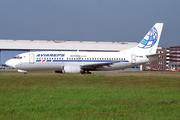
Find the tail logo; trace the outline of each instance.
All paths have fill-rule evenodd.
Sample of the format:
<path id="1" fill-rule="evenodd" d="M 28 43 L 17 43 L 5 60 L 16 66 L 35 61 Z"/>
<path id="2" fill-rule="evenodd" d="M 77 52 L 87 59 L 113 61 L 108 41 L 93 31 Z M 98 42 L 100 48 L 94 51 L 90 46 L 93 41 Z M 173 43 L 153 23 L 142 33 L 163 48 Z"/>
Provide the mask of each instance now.
<path id="1" fill-rule="evenodd" d="M 139 44 L 138 47 L 141 48 L 148 49 L 146 48 L 151 48 L 153 45 L 154 47 L 154 45 L 157 41 L 158 37 L 158 33 L 155 27 L 153 28 L 152 28 L 144 38 Z"/>

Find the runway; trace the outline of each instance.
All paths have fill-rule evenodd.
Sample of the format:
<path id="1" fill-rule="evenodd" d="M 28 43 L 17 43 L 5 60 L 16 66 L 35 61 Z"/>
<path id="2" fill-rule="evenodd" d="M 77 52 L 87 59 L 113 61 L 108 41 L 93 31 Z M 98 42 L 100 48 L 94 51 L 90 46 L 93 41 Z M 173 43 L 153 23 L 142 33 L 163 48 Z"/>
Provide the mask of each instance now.
<path id="1" fill-rule="evenodd" d="M 165 76 L 169 77 L 167 76 L 176 77 L 180 77 L 180 71 L 92 71 L 92 74 L 102 74 L 110 76 Z M 27 75 L 53 75 L 57 74 L 62 75 L 58 73 L 53 73 L 53 71 L 28 71 Z M 17 70 L 0 70 L 0 75 L 25 75 L 22 73 L 18 73 Z M 89 74 L 81 74 L 84 75 L 91 75 Z"/>
<path id="2" fill-rule="evenodd" d="M 169 76 L 176 77 L 180 77 L 180 72 L 178 71 L 173 72 L 171 71 L 100 71 L 98 72 L 96 71 L 91 73 L 96 74 L 103 74 L 111 76 Z"/>

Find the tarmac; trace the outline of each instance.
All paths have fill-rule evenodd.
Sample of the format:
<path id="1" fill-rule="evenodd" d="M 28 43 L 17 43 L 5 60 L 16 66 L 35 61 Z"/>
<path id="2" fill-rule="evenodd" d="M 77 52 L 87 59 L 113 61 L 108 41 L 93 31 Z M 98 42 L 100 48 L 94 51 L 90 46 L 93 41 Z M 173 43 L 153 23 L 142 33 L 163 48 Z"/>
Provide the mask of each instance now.
<path id="1" fill-rule="evenodd" d="M 119 71 L 92 71 L 92 74 L 102 74 L 110 76 L 165 76 L 170 77 L 168 76 L 175 77 L 180 77 L 180 71 L 172 71 L 174 72 L 170 71 L 121 71 L 117 70 Z M 0 75 L 24 75 L 24 73 L 20 73 L 16 72 L 18 70 L 2 70 L 1 68 L 0 73 Z M 26 73 L 29 75 L 38 75 L 47 74 L 51 75 L 56 74 L 60 74 L 58 73 L 53 73 L 53 71 L 31 71 Z M 87 74 L 83 74 L 81 75 L 85 75 Z"/>

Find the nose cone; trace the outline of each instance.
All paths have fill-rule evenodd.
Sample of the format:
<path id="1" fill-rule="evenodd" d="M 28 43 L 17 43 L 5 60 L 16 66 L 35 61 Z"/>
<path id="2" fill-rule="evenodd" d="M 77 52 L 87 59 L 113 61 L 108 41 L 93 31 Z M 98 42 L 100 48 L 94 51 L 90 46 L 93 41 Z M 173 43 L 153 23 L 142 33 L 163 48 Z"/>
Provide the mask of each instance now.
<path id="1" fill-rule="evenodd" d="M 10 67 L 15 68 L 16 68 L 15 65 L 16 65 L 14 61 L 11 59 L 7 61 L 6 60 L 5 64 Z"/>

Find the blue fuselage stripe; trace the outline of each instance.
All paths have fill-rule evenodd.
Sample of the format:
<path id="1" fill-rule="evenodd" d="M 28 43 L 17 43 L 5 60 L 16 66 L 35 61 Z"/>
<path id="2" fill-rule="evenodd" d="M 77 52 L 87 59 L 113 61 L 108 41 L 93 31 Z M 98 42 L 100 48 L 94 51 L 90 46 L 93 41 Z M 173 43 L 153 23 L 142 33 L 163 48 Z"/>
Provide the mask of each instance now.
<path id="1" fill-rule="evenodd" d="M 116 62 L 130 62 L 127 60 L 47 60 L 43 62 L 111 62 L 109 63 Z M 43 60 L 36 60 L 36 62 L 40 62 Z"/>

